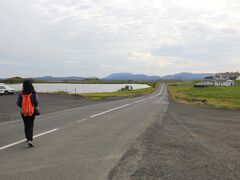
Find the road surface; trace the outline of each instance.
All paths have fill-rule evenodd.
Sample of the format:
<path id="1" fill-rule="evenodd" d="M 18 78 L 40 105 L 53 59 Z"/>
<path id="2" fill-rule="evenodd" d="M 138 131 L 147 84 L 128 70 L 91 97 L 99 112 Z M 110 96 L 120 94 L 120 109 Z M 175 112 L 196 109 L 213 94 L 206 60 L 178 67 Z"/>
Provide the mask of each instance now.
<path id="1" fill-rule="evenodd" d="M 23 124 L 21 120 L 5 122 L 0 123 L 0 159 L 1 163 L 0 170 L 0 179 L 15 180 L 42 179 L 46 180 L 59 179 L 65 180 L 68 179 L 98 180 L 105 179 L 109 176 L 109 172 L 116 166 L 123 155 L 135 140 L 156 118 L 160 119 L 164 117 L 168 108 L 168 98 L 166 85 L 162 84 L 155 93 L 147 96 L 121 100 L 106 102 L 84 106 L 42 115 L 36 118 L 34 131 L 35 137 L 34 142 L 35 148 L 28 148 L 24 138 Z"/>

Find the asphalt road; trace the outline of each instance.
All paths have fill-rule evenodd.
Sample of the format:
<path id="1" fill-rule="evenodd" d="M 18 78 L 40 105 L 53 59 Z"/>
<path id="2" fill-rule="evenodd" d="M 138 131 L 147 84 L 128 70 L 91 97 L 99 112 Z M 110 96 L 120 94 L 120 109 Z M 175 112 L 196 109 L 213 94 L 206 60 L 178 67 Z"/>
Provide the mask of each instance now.
<path id="1" fill-rule="evenodd" d="M 34 133 L 36 137 L 34 141 L 35 148 L 29 148 L 24 141 L 23 124 L 20 120 L 0 123 L 0 163 L 0 179 L 2 180 L 19 179 L 17 180 L 40 179 L 48 180 L 57 179 L 99 180 L 109 178 L 109 172 L 116 166 L 123 155 L 139 135 L 143 133 L 153 122 L 156 117 L 160 119 L 164 117 L 168 108 L 168 100 L 166 85 L 161 85 L 155 93 L 147 96 L 100 103 L 45 114 L 36 118 Z"/>
<path id="2" fill-rule="evenodd" d="M 42 93 L 38 93 L 39 99 L 40 101 L 39 108 L 42 114 L 46 114 L 77 107 L 85 106 L 98 103 L 97 101 L 91 101 L 86 99 L 79 96 L 70 95 L 66 94 L 54 94 Z M 17 107 L 16 102 L 18 97 L 18 93 L 14 94 L 16 95 L 6 95 L 0 96 L 0 122 L 13 121 L 21 118 L 20 113 L 20 109 Z"/>

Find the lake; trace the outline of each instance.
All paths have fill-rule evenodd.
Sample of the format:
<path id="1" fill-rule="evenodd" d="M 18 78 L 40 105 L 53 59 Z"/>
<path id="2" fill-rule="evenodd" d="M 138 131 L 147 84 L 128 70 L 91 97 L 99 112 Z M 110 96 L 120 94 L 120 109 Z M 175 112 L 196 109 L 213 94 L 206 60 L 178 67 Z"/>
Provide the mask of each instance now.
<path id="1" fill-rule="evenodd" d="M 140 84 L 73 84 L 53 83 L 34 83 L 35 90 L 38 92 L 44 92 L 42 93 L 50 92 L 54 92 L 63 91 L 69 93 L 78 93 L 83 93 L 102 92 L 113 92 L 119 90 L 127 85 L 132 86 L 134 90 L 135 89 L 141 89 L 150 87 L 148 85 Z M 6 86 L 8 86 L 15 89 L 16 91 L 20 91 L 22 88 L 22 84 L 10 84 Z"/>

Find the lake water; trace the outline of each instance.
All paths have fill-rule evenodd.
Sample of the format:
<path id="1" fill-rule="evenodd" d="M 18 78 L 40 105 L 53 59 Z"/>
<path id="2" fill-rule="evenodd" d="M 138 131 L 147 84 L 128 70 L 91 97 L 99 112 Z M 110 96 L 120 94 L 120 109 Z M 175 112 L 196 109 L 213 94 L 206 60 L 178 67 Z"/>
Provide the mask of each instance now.
<path id="1" fill-rule="evenodd" d="M 35 90 L 38 92 L 44 92 L 42 93 L 49 92 L 55 92 L 62 91 L 70 93 L 75 93 L 75 89 L 76 91 L 76 93 L 82 93 L 101 92 L 113 92 L 119 90 L 127 85 L 132 86 L 134 90 L 135 89 L 141 89 L 150 87 L 148 85 L 140 84 L 64 84 L 52 83 L 54 84 L 46 83 L 34 83 Z M 6 86 L 8 86 L 15 89 L 16 91 L 20 91 L 22 88 L 22 84 L 10 84 Z"/>

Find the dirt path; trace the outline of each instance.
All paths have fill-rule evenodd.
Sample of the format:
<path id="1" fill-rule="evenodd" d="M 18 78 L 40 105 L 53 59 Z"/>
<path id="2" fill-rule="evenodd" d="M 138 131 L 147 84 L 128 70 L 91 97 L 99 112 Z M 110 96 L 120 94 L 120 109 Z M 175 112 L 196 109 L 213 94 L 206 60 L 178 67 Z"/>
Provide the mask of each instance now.
<path id="1" fill-rule="evenodd" d="M 109 179 L 132 179 L 136 180 L 143 179 L 180 179 L 184 180 L 189 179 L 209 180 L 218 179 L 239 179 L 240 175 L 240 111 L 235 110 L 211 109 L 202 107 L 182 105 L 174 102 L 170 99 L 170 105 L 166 116 L 162 119 L 156 118 L 155 122 L 139 137 L 137 141 L 128 151 L 122 159 L 109 175 Z"/>

